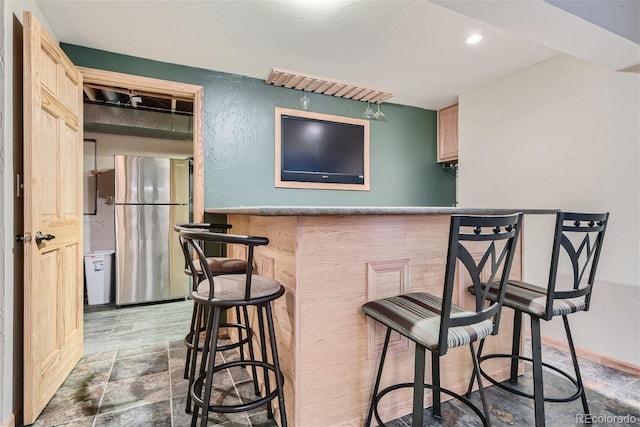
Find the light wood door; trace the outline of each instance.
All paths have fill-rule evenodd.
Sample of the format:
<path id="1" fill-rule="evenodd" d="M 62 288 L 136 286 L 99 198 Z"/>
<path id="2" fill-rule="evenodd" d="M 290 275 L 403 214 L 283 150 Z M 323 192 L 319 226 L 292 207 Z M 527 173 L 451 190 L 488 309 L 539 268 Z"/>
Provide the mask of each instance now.
<path id="1" fill-rule="evenodd" d="M 36 18 L 30 12 L 24 12 L 23 28 L 24 44 L 24 141 L 25 206 L 24 227 L 25 232 L 24 253 L 24 425 L 32 424 L 82 356 L 83 350 L 83 326 L 82 175 L 82 76 L 52 38 L 44 31 Z M 37 243 L 36 232 L 56 237 Z"/>

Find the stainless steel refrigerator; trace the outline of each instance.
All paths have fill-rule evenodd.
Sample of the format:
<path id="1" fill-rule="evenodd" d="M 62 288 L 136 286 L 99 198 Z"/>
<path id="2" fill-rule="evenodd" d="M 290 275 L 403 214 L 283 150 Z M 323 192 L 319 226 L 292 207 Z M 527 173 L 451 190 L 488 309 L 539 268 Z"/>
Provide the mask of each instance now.
<path id="1" fill-rule="evenodd" d="M 173 224 L 189 222 L 189 169 L 188 160 L 134 156 L 115 155 L 115 218 L 116 240 L 116 305 L 123 305 L 180 298 L 188 295 L 190 287 L 189 277 L 184 274 L 184 258 L 178 242 L 178 235 L 173 229 Z"/>

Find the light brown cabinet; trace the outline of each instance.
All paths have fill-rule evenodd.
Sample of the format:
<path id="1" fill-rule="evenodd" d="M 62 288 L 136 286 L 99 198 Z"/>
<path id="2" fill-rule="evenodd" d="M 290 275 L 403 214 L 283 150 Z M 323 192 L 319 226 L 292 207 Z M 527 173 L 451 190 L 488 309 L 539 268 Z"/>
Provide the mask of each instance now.
<path id="1" fill-rule="evenodd" d="M 438 111 L 438 135 L 437 139 L 438 143 L 437 150 L 437 156 L 438 162 L 455 162 L 458 158 L 458 103 Z"/>

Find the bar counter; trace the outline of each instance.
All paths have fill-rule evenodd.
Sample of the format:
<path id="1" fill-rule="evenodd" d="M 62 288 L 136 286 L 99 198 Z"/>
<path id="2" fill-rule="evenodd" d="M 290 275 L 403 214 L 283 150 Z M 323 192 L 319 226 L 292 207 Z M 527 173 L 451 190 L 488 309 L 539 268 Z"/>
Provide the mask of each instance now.
<path id="1" fill-rule="evenodd" d="M 275 302 L 274 309 L 279 356 L 285 377 L 285 397 L 288 421 L 291 426 L 362 426 L 365 420 L 384 337 L 384 329 L 365 316 L 360 307 L 367 301 L 407 292 L 424 291 L 441 296 L 448 241 L 450 214 L 488 215 L 521 212 L 529 214 L 556 214 L 554 209 L 502 209 L 431 207 L 330 207 L 258 206 L 204 209 L 207 214 L 225 214 L 232 227 L 231 233 L 269 237 L 270 245 L 256 249 L 257 273 L 275 278 L 287 288 L 286 295 Z M 396 334 L 388 351 L 381 387 L 392 383 L 413 381 L 413 346 Z M 457 393 L 465 393 L 473 366 L 467 347 L 450 350 L 441 362 L 441 385 Z M 403 389 L 386 396 L 379 407 L 383 420 L 391 420 L 412 412 L 411 390 Z M 500 334 L 487 338 L 484 353 L 510 353 L 513 312 L 506 309 L 501 319 Z M 508 379 L 508 361 L 497 361 L 485 369 L 493 378 Z M 472 308 L 463 277 L 454 293 L 454 303 Z M 521 244 L 512 267 L 511 278 L 521 279 Z M 229 247 L 228 256 L 246 258 L 242 248 Z M 425 393 L 425 407 L 431 406 L 431 393 Z M 426 381 L 431 382 L 429 368 Z"/>

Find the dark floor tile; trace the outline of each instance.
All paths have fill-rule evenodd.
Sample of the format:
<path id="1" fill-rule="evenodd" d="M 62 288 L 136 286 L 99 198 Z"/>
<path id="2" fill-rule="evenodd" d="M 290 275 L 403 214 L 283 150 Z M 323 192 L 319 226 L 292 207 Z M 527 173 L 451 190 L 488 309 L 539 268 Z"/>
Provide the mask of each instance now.
<path id="1" fill-rule="evenodd" d="M 170 340 L 168 344 L 171 351 L 173 349 L 186 348 L 185 345 L 184 338 L 180 338 L 182 339 L 178 339 Z"/>
<path id="2" fill-rule="evenodd" d="M 553 365 L 559 363 L 567 361 L 571 361 L 571 357 L 569 353 L 559 349 L 543 344 L 541 348 L 542 350 L 542 359 L 545 363 L 549 363 Z M 531 357 L 531 343 L 530 339 L 526 339 L 523 343 L 522 350 L 522 354 L 526 357 Z"/>
<path id="3" fill-rule="evenodd" d="M 630 407 L 638 410 L 638 407 L 640 407 L 640 379 L 622 387 L 611 392 L 606 395 L 607 398 L 613 400 L 626 407 Z"/>
<path id="4" fill-rule="evenodd" d="M 253 382 L 253 377 L 254 373 L 251 371 L 251 367 L 249 367 L 249 372 L 246 367 L 240 366 L 233 366 L 235 367 L 227 368 L 233 380 L 237 384 L 241 384 L 247 382 Z M 256 369 L 255 375 L 259 375 L 260 378 L 264 375 L 261 369 Z"/>
<path id="5" fill-rule="evenodd" d="M 119 309 L 92 310 L 85 315 L 85 356 L 41 415 L 33 427 L 65 426 L 79 427 L 100 426 L 163 426 L 179 427 L 191 425 L 191 415 L 185 413 L 186 396 L 188 383 L 183 377 L 186 352 L 183 340 L 191 318 L 192 302 L 182 301 L 143 307 L 135 306 Z M 582 359 L 581 364 L 591 414 L 598 425 L 637 425 L 640 421 L 640 379 Z M 493 427 L 534 425 L 533 401 L 502 390 L 485 382 L 485 390 Z M 220 404 L 236 404 L 255 399 L 250 373 L 245 368 L 237 367 L 216 373 L 212 402 Z M 432 417 L 430 409 L 425 410 L 425 425 L 458 427 L 480 425 L 477 415 L 457 399 L 442 403 L 442 419 Z M 247 412 L 227 414 L 209 413 L 209 425 L 219 427 L 244 426 L 277 426 L 267 416 L 266 405 Z M 584 411 L 579 400 L 571 403 L 545 403 L 546 425 L 552 427 L 583 425 L 579 421 Z M 570 381 L 545 368 L 544 372 L 545 394 L 558 396 L 572 394 L 575 387 Z M 543 345 L 543 360 L 573 373 L 570 356 L 565 352 Z M 532 392 L 531 366 L 528 362 L 516 388 Z M 240 352 L 236 349 L 217 353 L 216 364 L 238 360 Z M 411 425 L 411 415 L 387 422 L 387 426 L 404 427 Z M 480 407 L 480 399 L 477 391 L 471 394 L 471 401 Z M 525 340 L 525 354 L 529 353 L 530 341 Z M 104 377 L 113 368 L 108 384 Z M 220 344 L 230 343 L 229 339 L 221 339 Z"/>
<path id="6" fill-rule="evenodd" d="M 637 380 L 637 378 L 629 374 L 607 367 L 585 359 L 581 359 L 579 363 L 581 375 L 586 388 L 596 390 L 602 394 L 606 394 L 622 387 Z M 574 373 L 573 364 L 569 360 L 558 364 L 558 368 L 568 371 L 573 377 Z"/>
<path id="7" fill-rule="evenodd" d="M 157 373 L 159 372 L 168 371 L 168 352 L 163 352 L 159 353 L 153 353 L 140 355 L 122 359 L 116 359 L 110 376 L 109 381 L 117 381 L 122 379 L 133 378 Z"/>
<path id="8" fill-rule="evenodd" d="M 97 414 L 99 405 L 105 385 L 79 389 L 58 391 L 47 405 L 33 426 L 39 427 L 65 425 L 73 421 L 80 423 L 86 422 L 88 418 L 92 417 Z"/>
<path id="9" fill-rule="evenodd" d="M 463 410 L 452 404 L 452 401 L 442 402 L 441 409 L 441 417 L 434 417 L 431 408 L 425 409 L 423 413 L 423 426 L 436 426 L 461 427 L 482 426 L 482 422 L 474 413 Z M 404 423 L 410 426 L 413 421 L 413 417 L 411 414 L 401 418 Z"/>
<path id="10" fill-rule="evenodd" d="M 245 382 L 241 384 L 235 384 L 236 390 L 239 396 L 243 403 L 248 403 L 253 402 L 261 398 L 259 395 L 256 395 L 254 383 L 252 382 Z M 265 422 L 267 419 L 266 415 L 267 413 L 267 405 L 271 405 L 272 409 L 276 406 L 272 403 L 277 400 L 277 396 L 275 399 L 263 405 L 248 411 L 248 416 L 257 416 L 264 413 Z M 274 383 L 270 386 L 274 389 Z"/>
<path id="11" fill-rule="evenodd" d="M 493 386 L 484 388 L 485 397 L 489 411 L 492 426 L 496 427 L 511 426 L 523 426 L 532 425 L 533 410 L 521 402 L 513 398 L 513 395 L 500 389 L 496 386 Z M 471 394 L 470 401 L 483 413 L 483 408 L 479 392 L 476 391 Z M 459 401 L 450 401 L 463 411 L 471 412 L 472 410 Z"/>
<path id="12" fill-rule="evenodd" d="M 82 364 L 78 364 L 64 382 L 60 388 L 60 390 L 76 389 L 87 388 L 98 385 L 105 385 L 108 380 L 113 361 L 111 360 L 106 360 L 106 361 Z"/>
<path id="13" fill-rule="evenodd" d="M 95 422 L 95 427 L 121 427 L 125 426 L 130 427 L 146 427 L 150 426 L 159 427 L 172 427 L 171 416 L 171 406 L 169 400 L 149 404 L 135 407 L 122 411 L 105 413 L 97 416 Z"/>
<path id="14" fill-rule="evenodd" d="M 85 352 L 84 357 L 80 360 L 79 364 L 84 364 L 105 361 L 113 361 L 115 357 L 116 350 L 109 350 L 105 351 L 101 351 L 90 353 Z"/>
<path id="15" fill-rule="evenodd" d="M 108 412 L 117 411 L 147 403 L 152 403 L 169 400 L 170 396 L 169 381 L 169 376 L 168 371 L 159 373 L 109 382 L 106 389 L 99 412 L 102 414 Z"/>
<path id="16" fill-rule="evenodd" d="M 159 352 L 166 352 L 168 349 L 168 345 L 166 341 L 160 341 L 162 342 L 153 343 L 139 346 L 123 348 L 117 350 L 116 358 L 119 359 L 140 355 Z"/>
<path id="17" fill-rule="evenodd" d="M 170 347 L 169 354 L 169 368 L 171 371 L 178 370 L 184 371 L 185 364 L 186 360 L 187 352 L 188 351 L 186 347 L 178 348 L 171 349 Z"/>
<path id="18" fill-rule="evenodd" d="M 252 413 L 249 414 L 249 419 L 251 423 L 252 427 L 277 427 L 278 425 L 273 418 L 268 418 L 266 410 L 261 411 Z M 406 427 L 405 425 L 401 427 Z"/>
<path id="19" fill-rule="evenodd" d="M 246 413 L 216 413 L 210 412 L 208 415 L 209 425 L 215 424 L 216 426 L 220 425 L 227 426 L 251 426 L 249 419 Z M 174 398 L 172 402 L 173 408 L 174 426 L 188 426 L 191 422 L 191 414 L 185 413 L 186 399 L 186 395 L 178 398 Z M 222 399 L 215 399 L 220 404 L 236 404 L 241 403 L 237 397 L 233 397 L 234 392 L 227 391 L 226 397 Z M 220 391 L 218 389 L 218 397 Z"/>
<path id="20" fill-rule="evenodd" d="M 188 393 L 188 380 L 184 378 L 183 370 L 180 369 L 171 371 L 170 377 L 171 387 L 171 394 L 173 398 L 184 396 Z"/>

